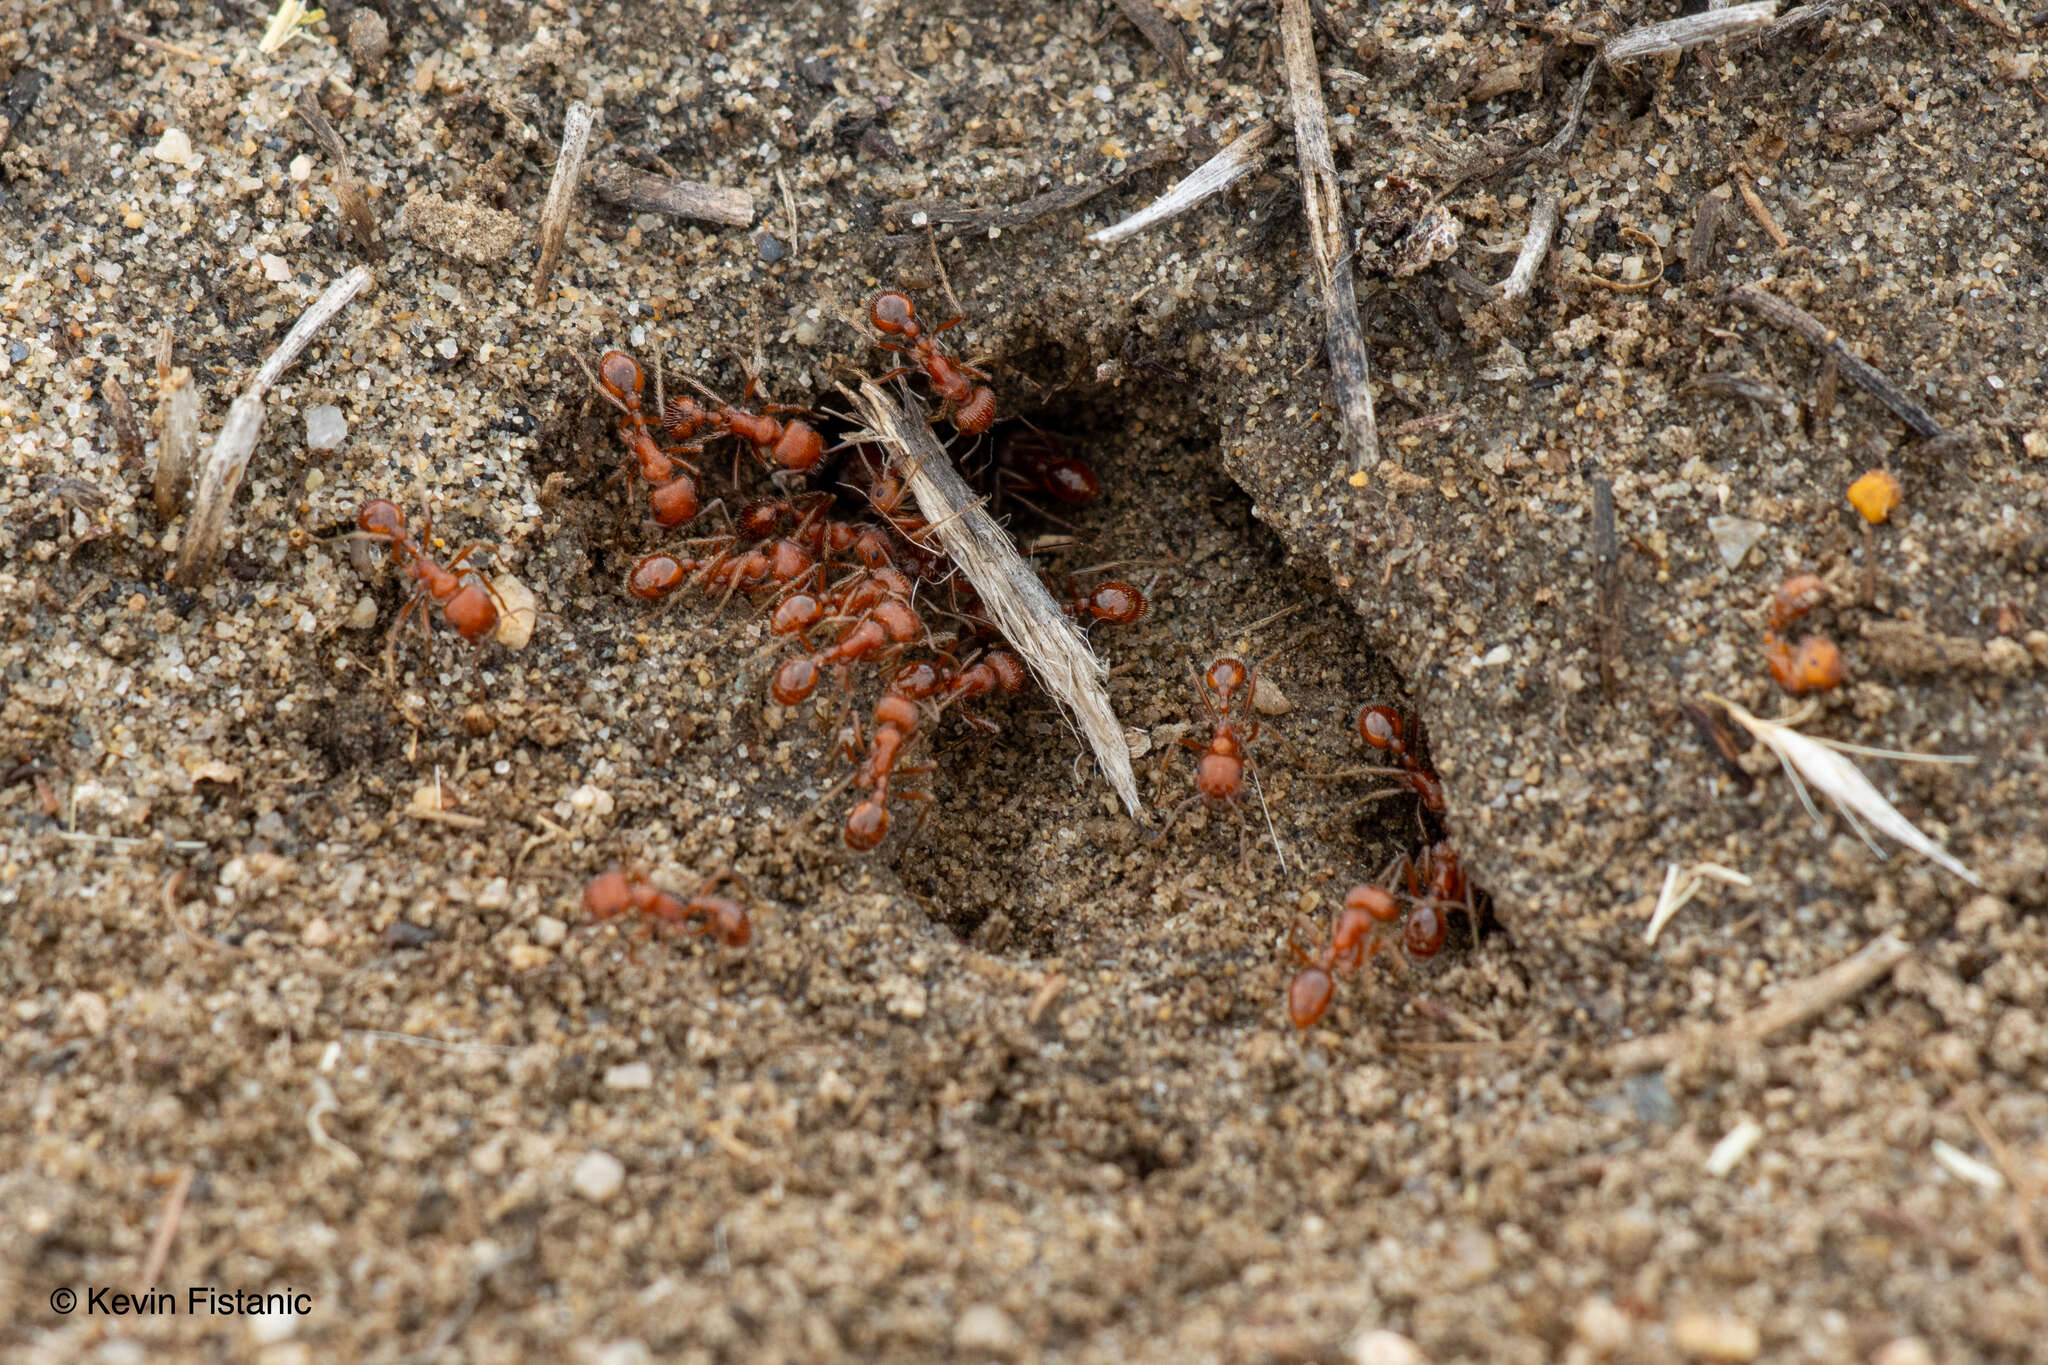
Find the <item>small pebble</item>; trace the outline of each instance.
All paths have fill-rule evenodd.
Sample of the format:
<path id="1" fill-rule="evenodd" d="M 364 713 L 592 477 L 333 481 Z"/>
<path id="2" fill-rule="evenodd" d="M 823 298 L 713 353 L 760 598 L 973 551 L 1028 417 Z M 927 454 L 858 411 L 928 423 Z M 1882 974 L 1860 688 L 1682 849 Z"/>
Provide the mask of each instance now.
<path id="1" fill-rule="evenodd" d="M 953 1345 L 956 1352 L 1010 1356 L 1022 1345 L 1020 1333 L 1011 1318 L 998 1306 L 984 1303 L 971 1306 L 963 1312 L 954 1325 Z"/>
<path id="2" fill-rule="evenodd" d="M 650 1064 L 645 1062 L 635 1062 L 609 1067 L 603 1077 L 606 1088 L 618 1090 L 649 1090 L 653 1083 L 653 1072 Z"/>
<path id="3" fill-rule="evenodd" d="M 1762 522 L 1738 517 L 1717 516 L 1708 518 L 1708 527 L 1725 566 L 1730 569 L 1737 568 L 1768 529 Z"/>
<path id="4" fill-rule="evenodd" d="M 273 282 L 287 282 L 293 277 L 290 265 L 283 257 L 270 253 L 264 253 L 259 256 L 259 262 L 267 279 Z"/>
<path id="5" fill-rule="evenodd" d="M 1607 1295 L 1594 1295 L 1582 1303 L 1574 1317 L 1574 1331 L 1579 1342 L 1595 1357 L 1611 1356 L 1628 1347 L 1632 1334 L 1632 1325 L 1627 1315 Z"/>
<path id="6" fill-rule="evenodd" d="M 302 153 L 294 158 L 288 168 L 289 177 L 294 183 L 305 184 L 310 180 L 314 163 L 310 156 Z"/>
<path id="7" fill-rule="evenodd" d="M 1353 1345 L 1352 1356 L 1355 1365 L 1426 1365 L 1426 1358 L 1416 1343 L 1401 1335 L 1387 1330 L 1375 1330 L 1361 1335 Z"/>
<path id="8" fill-rule="evenodd" d="M 553 961 L 554 955 L 550 949 L 536 944 L 514 942 L 506 948 L 505 955 L 508 966 L 517 973 L 541 969 Z"/>
<path id="9" fill-rule="evenodd" d="M 766 262 L 773 262 L 781 260 L 789 254 L 788 247 L 771 233 L 763 230 L 754 233 L 754 242 L 760 259 Z"/>
<path id="10" fill-rule="evenodd" d="M 366 593 L 358 598 L 351 608 L 346 624 L 347 628 L 353 630 L 366 630 L 374 626 L 378 616 L 378 605 L 374 597 Z"/>
<path id="11" fill-rule="evenodd" d="M 351 14 L 347 31 L 347 44 L 351 59 L 359 71 L 366 74 L 374 73 L 381 64 L 389 48 L 389 24 L 379 12 L 367 6 L 358 6 Z"/>
<path id="12" fill-rule="evenodd" d="M 305 410 L 306 444 L 309 449 L 319 451 L 338 451 L 346 438 L 348 427 L 342 409 L 333 405 L 316 405 Z"/>
<path id="13" fill-rule="evenodd" d="M 248 1329 L 251 1339 L 259 1345 L 279 1342 L 291 1337 L 296 1331 L 300 1321 L 298 1313 L 286 1312 L 253 1314 L 248 1320 Z"/>
<path id="14" fill-rule="evenodd" d="M 1291 702 L 1276 683 L 1265 677 L 1260 677 L 1255 680 L 1254 695 L 1252 700 L 1253 708 L 1261 715 L 1275 716 L 1287 714 L 1293 709 Z"/>
<path id="15" fill-rule="evenodd" d="M 1681 1314 L 1671 1325 L 1672 1342 L 1684 1353 L 1716 1361 L 1745 1362 L 1755 1359 L 1761 1350 L 1760 1332 L 1754 1323 L 1733 1316 L 1696 1310 Z"/>
<path id="16" fill-rule="evenodd" d="M 306 947 L 321 948 L 331 945 L 337 937 L 334 930 L 325 918 L 315 918 L 306 925 L 302 931 L 302 941 Z"/>
<path id="17" fill-rule="evenodd" d="M 186 166 L 192 158 L 193 148 L 189 135 L 179 129 L 173 128 L 165 130 L 152 152 L 158 159 L 174 165 Z"/>
<path id="18" fill-rule="evenodd" d="M 540 915 L 534 921 L 530 930 L 534 941 L 544 947 L 554 947 L 563 942 L 567 932 L 567 924 L 554 916 Z"/>
<path id="19" fill-rule="evenodd" d="M 1924 1339 L 1914 1336 L 1895 1338 L 1879 1347 L 1871 1356 L 1871 1365 L 1935 1365 L 1935 1356 L 1930 1346 Z"/>
<path id="20" fill-rule="evenodd" d="M 614 1156 L 601 1151 L 588 1153 L 578 1161 L 571 1175 L 571 1185 L 577 1194 L 595 1203 L 604 1203 L 616 1195 L 623 1185 L 625 1171 L 621 1162 Z"/>
<path id="21" fill-rule="evenodd" d="M 537 600 L 533 591 L 518 578 L 508 572 L 495 575 L 491 581 L 501 612 L 492 636 L 494 641 L 512 650 L 522 650 L 531 639 L 537 622 Z"/>
<path id="22" fill-rule="evenodd" d="M 572 791 L 567 798 L 571 808 L 580 814 L 608 815 L 614 808 L 615 802 L 609 793 L 593 785 L 585 784 Z"/>
<path id="23" fill-rule="evenodd" d="M 132 231 L 141 230 L 146 224 L 147 220 L 139 210 L 130 208 L 124 215 L 123 220 L 124 227 Z"/>

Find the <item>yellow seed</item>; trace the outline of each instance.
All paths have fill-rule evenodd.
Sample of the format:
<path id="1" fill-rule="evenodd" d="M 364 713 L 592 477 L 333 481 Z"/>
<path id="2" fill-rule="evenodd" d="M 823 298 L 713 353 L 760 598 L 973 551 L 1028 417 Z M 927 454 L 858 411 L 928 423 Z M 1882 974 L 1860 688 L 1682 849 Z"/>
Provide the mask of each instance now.
<path id="1" fill-rule="evenodd" d="M 1848 490 L 1847 497 L 1868 522 L 1875 524 L 1885 522 L 1901 500 L 1900 486 L 1893 476 L 1883 470 L 1871 470 L 1855 481 Z"/>

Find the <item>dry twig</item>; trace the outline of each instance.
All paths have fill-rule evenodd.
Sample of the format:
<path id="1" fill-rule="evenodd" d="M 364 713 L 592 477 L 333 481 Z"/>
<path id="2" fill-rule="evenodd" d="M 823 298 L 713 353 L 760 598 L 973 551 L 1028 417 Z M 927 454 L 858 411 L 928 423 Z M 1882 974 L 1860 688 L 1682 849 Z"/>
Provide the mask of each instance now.
<path id="1" fill-rule="evenodd" d="M 924 411 L 911 399 L 901 408 L 878 384 L 865 379 L 853 400 L 869 431 L 887 447 L 942 547 L 975 588 L 995 623 L 1044 688 L 1070 713 L 1109 781 L 1133 817 L 1141 810 L 1127 742 L 1103 684 L 1103 668 L 1082 636 L 1008 537 L 969 490 L 928 427 Z"/>
<path id="2" fill-rule="evenodd" d="M 335 281 L 303 314 L 258 371 L 247 390 L 232 405 L 201 470 L 192 510 L 173 577 L 181 586 L 195 586 L 206 580 L 222 551 L 230 504 L 261 434 L 267 392 L 298 357 L 315 334 L 372 281 L 370 268 L 359 265 Z M 160 445 L 159 503 L 161 507 L 163 449 Z"/>
<path id="3" fill-rule="evenodd" d="M 1513 270 L 1499 288 L 1500 300 L 1511 305 L 1518 304 L 1527 298 L 1534 286 L 1537 276 L 1548 253 L 1559 222 L 1559 201 L 1557 196 L 1548 192 L 1538 193 Z"/>
<path id="4" fill-rule="evenodd" d="M 1736 286 L 1729 294 L 1731 300 L 1757 314 L 1774 327 L 1794 333 L 1834 360 L 1840 371 L 1887 406 L 1919 435 L 1930 440 L 1944 439 L 1952 433 L 1876 369 L 1857 357 L 1841 340 L 1839 334 L 1796 305 L 1765 290 L 1759 283 Z"/>
<path id="5" fill-rule="evenodd" d="M 595 119 L 594 111 L 584 102 L 571 102 L 566 113 L 563 138 L 542 216 L 541 233 L 541 254 L 534 281 L 533 296 L 536 302 L 543 296 L 559 259 L 564 242 L 574 197 Z"/>
<path id="6" fill-rule="evenodd" d="M 1615 1072 L 1632 1073 L 1664 1066 L 1697 1048 L 1729 1043 L 1760 1042 L 1807 1022 L 1855 996 L 1888 974 L 1914 952 L 1912 946 L 1891 933 L 1882 934 L 1842 962 L 1786 987 L 1766 1003 L 1723 1025 L 1696 1026 L 1624 1042 L 1609 1049 L 1605 1059 Z"/>
<path id="7" fill-rule="evenodd" d="M 144 1294 L 154 1286 L 166 1263 L 194 1180 L 194 1168 L 187 1164 L 179 1170 L 163 1203 L 155 1233 L 135 1284 L 137 1296 Z"/>
<path id="8" fill-rule="evenodd" d="M 1156 224 L 1170 220 L 1226 188 L 1256 168 L 1263 159 L 1263 152 L 1276 135 L 1277 126 L 1263 121 L 1233 141 L 1149 205 L 1117 223 L 1089 236 L 1090 243 L 1105 245 L 1119 241 Z"/>
<path id="9" fill-rule="evenodd" d="M 1315 51 L 1309 0 L 1281 0 L 1280 25 L 1308 232 L 1324 303 L 1327 348 L 1335 393 L 1355 471 L 1368 471 L 1379 463 L 1379 444 L 1369 380 L 1369 364 L 1346 244 L 1342 194 L 1335 171 L 1327 115 Z"/>
<path id="10" fill-rule="evenodd" d="M 638 171 L 616 162 L 607 162 L 592 169 L 590 177 L 591 189 L 601 198 L 635 211 L 653 213 L 682 220 L 703 221 L 744 228 L 753 222 L 754 208 L 749 193 L 744 189 L 720 186 Z"/>
<path id="11" fill-rule="evenodd" d="M 1118 9 L 1141 32 L 1173 70 L 1176 77 L 1184 83 L 1193 80 L 1193 70 L 1188 46 L 1181 34 L 1151 0 L 1114 0 Z"/>

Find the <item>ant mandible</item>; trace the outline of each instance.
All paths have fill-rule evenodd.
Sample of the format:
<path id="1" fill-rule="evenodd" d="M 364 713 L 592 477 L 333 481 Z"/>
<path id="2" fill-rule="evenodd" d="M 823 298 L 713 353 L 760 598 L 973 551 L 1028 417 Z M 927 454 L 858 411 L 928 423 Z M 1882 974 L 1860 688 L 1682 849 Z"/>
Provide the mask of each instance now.
<path id="1" fill-rule="evenodd" d="M 880 348 L 912 356 L 913 363 L 877 377 L 880 383 L 922 369 L 945 405 L 945 413 L 958 432 L 975 436 L 987 432 L 995 421 L 996 405 L 992 390 L 971 380 L 991 378 L 987 373 L 945 354 L 934 339 L 938 334 L 965 321 L 961 316 L 925 331 L 917 321 L 914 304 L 905 293 L 887 289 L 874 296 L 867 308 L 868 321 L 883 337 L 876 343 Z"/>
<path id="2" fill-rule="evenodd" d="M 717 874 L 685 902 L 655 886 L 642 875 L 615 869 L 598 875 L 585 886 L 582 899 L 585 914 L 594 921 L 604 921 L 637 912 L 652 924 L 690 936 L 714 936 L 727 948 L 745 948 L 751 940 L 751 922 L 744 908 L 735 900 L 711 893 L 726 880 L 745 885 L 739 875 L 729 870 Z"/>

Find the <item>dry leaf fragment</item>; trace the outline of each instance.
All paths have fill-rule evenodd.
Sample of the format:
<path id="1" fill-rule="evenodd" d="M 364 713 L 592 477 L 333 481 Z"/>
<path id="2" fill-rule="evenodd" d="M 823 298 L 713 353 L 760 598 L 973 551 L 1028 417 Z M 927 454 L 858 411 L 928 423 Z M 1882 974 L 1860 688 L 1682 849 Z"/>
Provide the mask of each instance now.
<path id="1" fill-rule="evenodd" d="M 1859 815 L 1898 842 L 1922 854 L 1974 886 L 1982 886 L 1981 880 L 1933 839 L 1924 834 L 1883 797 L 1855 765 L 1843 755 L 1849 753 L 1907 761 L 1966 764 L 1977 762 L 1975 756 L 1935 755 L 1880 749 L 1805 735 L 1792 727 L 1803 715 L 1784 722 L 1762 720 L 1735 703 L 1710 693 L 1703 698 L 1716 703 L 1776 754 L 1810 815 L 1820 824 L 1821 818 L 1805 788 L 1809 782 L 1831 798 L 1858 835 L 1881 858 L 1888 856 L 1858 821 Z"/>

